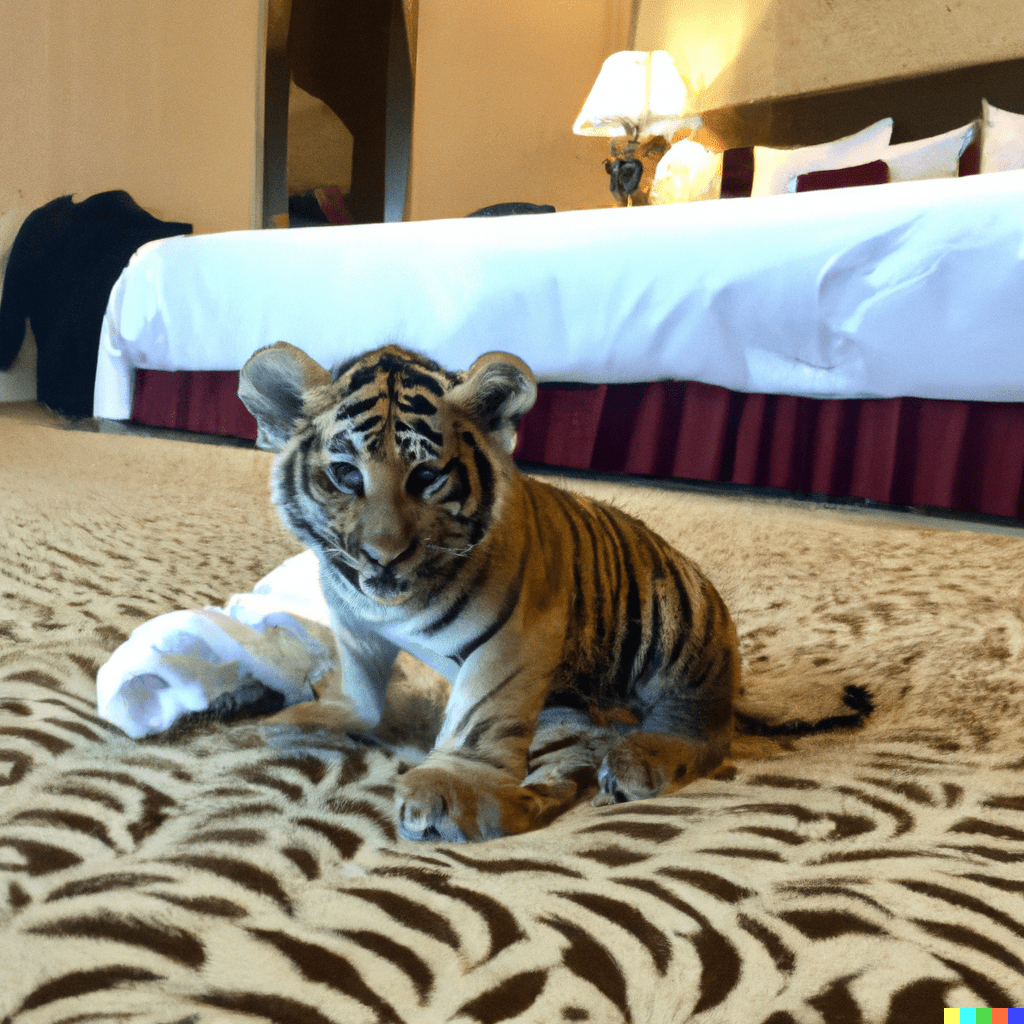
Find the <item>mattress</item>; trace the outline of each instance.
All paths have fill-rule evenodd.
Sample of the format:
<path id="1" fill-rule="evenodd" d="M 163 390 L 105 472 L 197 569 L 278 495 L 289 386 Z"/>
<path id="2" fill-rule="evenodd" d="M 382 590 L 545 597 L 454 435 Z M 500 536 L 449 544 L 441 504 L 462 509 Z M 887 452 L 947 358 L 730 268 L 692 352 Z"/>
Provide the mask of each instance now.
<path id="1" fill-rule="evenodd" d="M 220 234 L 170 239 L 142 247 L 113 287 L 104 322 L 95 389 L 94 415 L 117 420 L 131 417 L 135 369 L 237 371 L 255 349 L 284 338 L 327 365 L 387 340 L 407 344 L 453 367 L 467 366 L 485 350 L 510 350 L 529 362 L 541 381 L 613 384 L 686 379 L 744 392 L 822 398 L 921 398 L 998 402 L 1024 401 L 1024 362 L 1019 356 L 1024 300 L 1024 171 L 720 202 L 509 217 Z"/>

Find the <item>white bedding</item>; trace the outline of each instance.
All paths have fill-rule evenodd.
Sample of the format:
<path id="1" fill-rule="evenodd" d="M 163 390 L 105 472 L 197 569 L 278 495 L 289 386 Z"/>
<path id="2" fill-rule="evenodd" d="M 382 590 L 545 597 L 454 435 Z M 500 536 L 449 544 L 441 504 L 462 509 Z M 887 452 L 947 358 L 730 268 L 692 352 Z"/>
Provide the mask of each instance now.
<path id="1" fill-rule="evenodd" d="M 112 290 L 102 334 L 95 393 L 94 415 L 118 420 L 130 417 L 134 369 L 238 370 L 255 349 L 283 338 L 301 347 L 326 366 L 390 339 L 421 350 L 453 369 L 468 366 L 480 353 L 500 348 L 524 357 L 542 381 L 639 382 L 670 378 L 703 381 L 741 391 L 836 397 L 918 397 L 1024 402 L 1024 170 L 997 174 L 741 200 L 551 214 L 176 237 L 147 245 L 137 253 Z"/>

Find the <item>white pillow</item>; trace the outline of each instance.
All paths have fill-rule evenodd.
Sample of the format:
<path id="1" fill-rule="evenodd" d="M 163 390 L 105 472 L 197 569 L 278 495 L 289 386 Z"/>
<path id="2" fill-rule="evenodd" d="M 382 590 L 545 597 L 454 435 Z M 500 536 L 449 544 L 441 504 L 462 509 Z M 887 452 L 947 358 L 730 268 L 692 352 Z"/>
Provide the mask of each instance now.
<path id="1" fill-rule="evenodd" d="M 971 122 L 965 126 L 930 138 L 889 146 L 882 155 L 890 170 L 890 181 L 899 181 L 958 177 L 960 156 L 974 140 L 978 127 L 978 122 Z"/>
<path id="2" fill-rule="evenodd" d="M 1024 168 L 1024 115 L 1005 111 L 993 106 L 983 99 L 982 104 L 980 173 L 986 173 Z"/>
<path id="3" fill-rule="evenodd" d="M 892 133 L 893 118 L 885 118 L 855 134 L 829 143 L 790 149 L 779 149 L 761 146 L 754 146 L 754 171 L 751 195 L 755 197 L 786 193 L 791 179 L 808 172 L 856 166 L 883 158 Z"/>

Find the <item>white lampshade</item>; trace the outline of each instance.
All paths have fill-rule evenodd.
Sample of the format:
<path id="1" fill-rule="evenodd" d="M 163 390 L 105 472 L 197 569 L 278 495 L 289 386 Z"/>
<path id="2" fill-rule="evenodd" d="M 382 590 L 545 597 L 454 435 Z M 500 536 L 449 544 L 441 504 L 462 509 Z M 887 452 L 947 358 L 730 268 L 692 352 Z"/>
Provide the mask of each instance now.
<path id="1" fill-rule="evenodd" d="M 671 135 L 683 126 L 700 127 L 700 117 L 683 114 L 687 104 L 687 91 L 670 54 L 663 50 L 653 51 L 620 51 L 607 58 L 573 126 L 574 134 L 605 137 Z"/>

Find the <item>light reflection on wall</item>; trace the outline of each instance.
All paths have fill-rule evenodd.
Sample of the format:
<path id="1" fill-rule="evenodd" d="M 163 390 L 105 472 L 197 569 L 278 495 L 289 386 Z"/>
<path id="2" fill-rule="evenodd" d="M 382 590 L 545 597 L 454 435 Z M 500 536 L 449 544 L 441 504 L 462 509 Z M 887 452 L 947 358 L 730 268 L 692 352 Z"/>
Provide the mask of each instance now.
<path id="1" fill-rule="evenodd" d="M 711 109 L 735 101 L 735 97 L 728 95 L 728 82 L 722 79 L 747 42 L 766 18 L 775 0 L 657 0 L 642 0 L 637 21 L 635 48 L 641 50 L 664 48 L 671 53 L 689 91 L 692 109 L 696 111 Z"/>
<path id="2" fill-rule="evenodd" d="M 898 22 L 894 22 L 892 0 L 634 0 L 638 5 L 634 48 L 644 50 L 667 49 L 693 95 L 693 109 L 697 112 L 773 99 L 830 92 L 875 82 L 889 81 L 1019 58 L 1024 24 L 1024 5 L 1018 0 L 973 0 L 956 3 L 938 3 L 934 0 L 900 0 Z"/>

